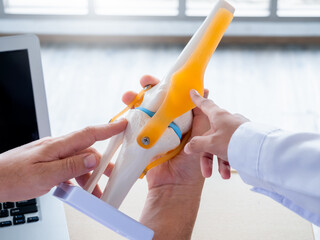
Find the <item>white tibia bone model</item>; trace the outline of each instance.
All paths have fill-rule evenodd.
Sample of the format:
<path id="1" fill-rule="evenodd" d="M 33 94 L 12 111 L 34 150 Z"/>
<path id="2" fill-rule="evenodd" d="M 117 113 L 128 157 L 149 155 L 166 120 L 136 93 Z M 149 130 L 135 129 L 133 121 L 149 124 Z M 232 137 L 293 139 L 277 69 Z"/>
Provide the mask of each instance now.
<path id="1" fill-rule="evenodd" d="M 136 138 L 143 127 L 150 118 L 147 114 L 140 110 L 132 109 L 124 116 L 128 121 L 128 125 L 125 132 L 113 137 L 110 141 L 108 146 L 101 159 L 99 167 L 95 170 L 84 188 L 86 190 L 91 193 L 119 146 L 123 145 L 116 161 L 115 166 L 109 179 L 101 199 L 115 208 L 119 208 L 124 199 L 131 188 L 148 164 L 157 156 L 166 153 L 180 145 L 180 140 L 176 133 L 169 127 L 156 144 L 152 148 L 148 149 L 141 148 L 137 143 Z M 235 9 L 224 0 L 220 0 L 212 11 L 181 53 L 173 67 L 160 83 L 149 90 L 145 93 L 143 101 L 140 106 L 153 112 L 157 111 L 166 96 L 170 84 L 171 76 L 184 65 L 200 41 L 209 24 L 216 14 L 219 8 L 224 8 L 233 13 Z M 190 111 L 175 119 L 174 122 L 178 126 L 183 134 L 187 133 L 190 129 L 192 124 L 192 112 Z"/>

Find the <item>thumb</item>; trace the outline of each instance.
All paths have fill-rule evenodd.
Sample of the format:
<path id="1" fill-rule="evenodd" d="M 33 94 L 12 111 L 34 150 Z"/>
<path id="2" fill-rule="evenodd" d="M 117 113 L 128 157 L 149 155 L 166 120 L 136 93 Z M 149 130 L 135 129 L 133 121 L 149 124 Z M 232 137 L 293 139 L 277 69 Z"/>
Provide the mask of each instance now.
<path id="1" fill-rule="evenodd" d="M 196 153 L 200 153 L 207 152 L 212 154 L 213 137 L 212 135 L 208 135 L 206 136 L 198 136 L 194 137 L 186 144 L 184 148 L 184 152 L 187 154 Z"/>
<path id="2" fill-rule="evenodd" d="M 73 178 L 80 176 L 89 172 L 95 168 L 99 163 L 99 157 L 92 153 L 91 154 L 85 153 L 84 154 L 76 155 L 59 160 L 52 161 L 46 163 L 48 171 L 46 171 L 47 176 L 44 176 L 44 179 L 51 179 L 51 182 L 55 185 Z"/>

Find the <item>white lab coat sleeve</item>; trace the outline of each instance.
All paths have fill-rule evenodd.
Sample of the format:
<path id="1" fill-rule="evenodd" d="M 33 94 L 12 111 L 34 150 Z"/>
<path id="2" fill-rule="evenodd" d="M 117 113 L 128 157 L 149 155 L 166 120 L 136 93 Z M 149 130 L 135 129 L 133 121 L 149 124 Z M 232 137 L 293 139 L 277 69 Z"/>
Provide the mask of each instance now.
<path id="1" fill-rule="evenodd" d="M 228 159 L 232 168 L 236 169 L 244 182 L 250 185 L 254 186 L 253 191 L 261 193 L 270 197 L 314 224 L 320 227 L 320 134 L 308 133 L 290 133 L 277 128 L 267 126 L 251 122 L 247 122 L 239 127 L 232 136 L 228 148 Z"/>

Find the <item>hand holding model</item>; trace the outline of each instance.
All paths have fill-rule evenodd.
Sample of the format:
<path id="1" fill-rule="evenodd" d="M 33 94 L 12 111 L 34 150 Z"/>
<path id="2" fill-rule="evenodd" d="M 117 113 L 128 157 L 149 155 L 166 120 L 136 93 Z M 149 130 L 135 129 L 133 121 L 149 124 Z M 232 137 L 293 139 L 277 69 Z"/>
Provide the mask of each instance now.
<path id="1" fill-rule="evenodd" d="M 147 178 L 149 191 L 144 209 L 140 218 L 141 223 L 154 230 L 155 234 L 155 239 L 190 239 L 197 214 L 200 202 L 204 179 L 201 173 L 199 161 L 200 155 L 196 153 L 194 154 L 187 154 L 181 151 L 176 157 L 150 170 L 147 174 Z M 194 119 L 193 117 L 192 133 L 191 137 L 201 135 L 208 131 L 210 127 L 208 119 L 199 108 L 193 110 Z M 155 86 L 160 81 L 150 76 L 144 76 L 140 82 L 143 87 L 150 84 Z M 126 92 L 123 97 L 123 102 L 128 104 L 136 97 L 136 93 L 132 92 Z M 207 89 L 204 96 L 208 95 Z"/>

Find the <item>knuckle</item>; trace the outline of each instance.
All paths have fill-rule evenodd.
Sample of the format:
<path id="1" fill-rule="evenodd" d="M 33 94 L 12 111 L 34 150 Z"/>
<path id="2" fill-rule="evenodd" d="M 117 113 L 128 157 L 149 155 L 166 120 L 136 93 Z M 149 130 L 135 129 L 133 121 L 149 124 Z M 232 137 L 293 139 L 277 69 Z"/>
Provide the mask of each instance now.
<path id="1" fill-rule="evenodd" d="M 64 148 L 64 144 L 60 141 L 52 141 L 47 143 L 43 146 L 42 151 L 43 153 L 47 155 L 48 154 L 55 154 L 61 150 L 59 149 L 63 149 Z"/>
<path id="2" fill-rule="evenodd" d="M 212 107 L 213 101 L 210 99 L 202 99 L 200 103 L 200 107 L 201 109 L 210 107 L 211 105 Z"/>
<path id="3" fill-rule="evenodd" d="M 225 117 L 228 113 L 228 112 L 224 110 L 219 108 L 220 109 L 212 109 L 212 117 L 215 118 L 221 118 Z"/>
<path id="4" fill-rule="evenodd" d="M 92 135 L 93 133 L 93 127 L 92 126 L 88 126 L 86 127 L 81 131 L 84 133 L 88 135 Z"/>
<path id="5" fill-rule="evenodd" d="M 214 145 L 216 142 L 216 138 L 213 134 L 211 137 L 210 135 L 209 141 L 210 145 Z"/>
<path id="6" fill-rule="evenodd" d="M 226 111 L 221 109 L 219 109 L 215 111 L 215 114 L 218 116 L 224 116 L 226 113 Z"/>
<path id="7" fill-rule="evenodd" d="M 68 158 L 67 158 L 65 162 L 65 166 L 64 166 L 68 173 L 69 173 L 73 176 L 77 176 L 76 175 L 78 171 L 76 170 L 78 169 L 77 166 L 75 159 L 72 157 Z"/>
<path id="8" fill-rule="evenodd" d="M 38 163 L 36 169 L 33 170 L 31 174 L 29 172 L 30 178 L 27 179 L 33 184 L 31 185 L 36 186 L 37 190 L 40 191 L 45 192 L 51 190 L 49 189 L 55 185 L 51 182 L 54 178 L 54 176 L 50 176 L 51 171 L 49 171 L 49 170 L 45 163 Z"/>
<path id="9" fill-rule="evenodd" d="M 235 113 L 234 116 L 240 121 L 245 122 L 250 120 L 248 119 L 241 114 L 237 113 Z"/>
<path id="10" fill-rule="evenodd" d="M 87 126 L 89 127 L 85 127 L 82 131 L 83 135 L 84 134 L 86 138 L 90 138 L 90 140 L 95 141 L 95 133 L 94 135 L 95 131 L 95 128 L 91 126 Z"/>
<path id="11" fill-rule="evenodd" d="M 51 137 L 47 137 L 43 139 L 42 138 L 38 145 L 40 153 L 46 156 L 49 154 L 54 153 L 59 149 L 62 147 L 61 144 L 58 139 Z"/>
<path id="12" fill-rule="evenodd" d="M 54 138 L 52 137 L 46 137 L 42 138 L 39 142 L 40 145 L 45 145 L 46 146 L 50 145 L 54 142 Z"/>

